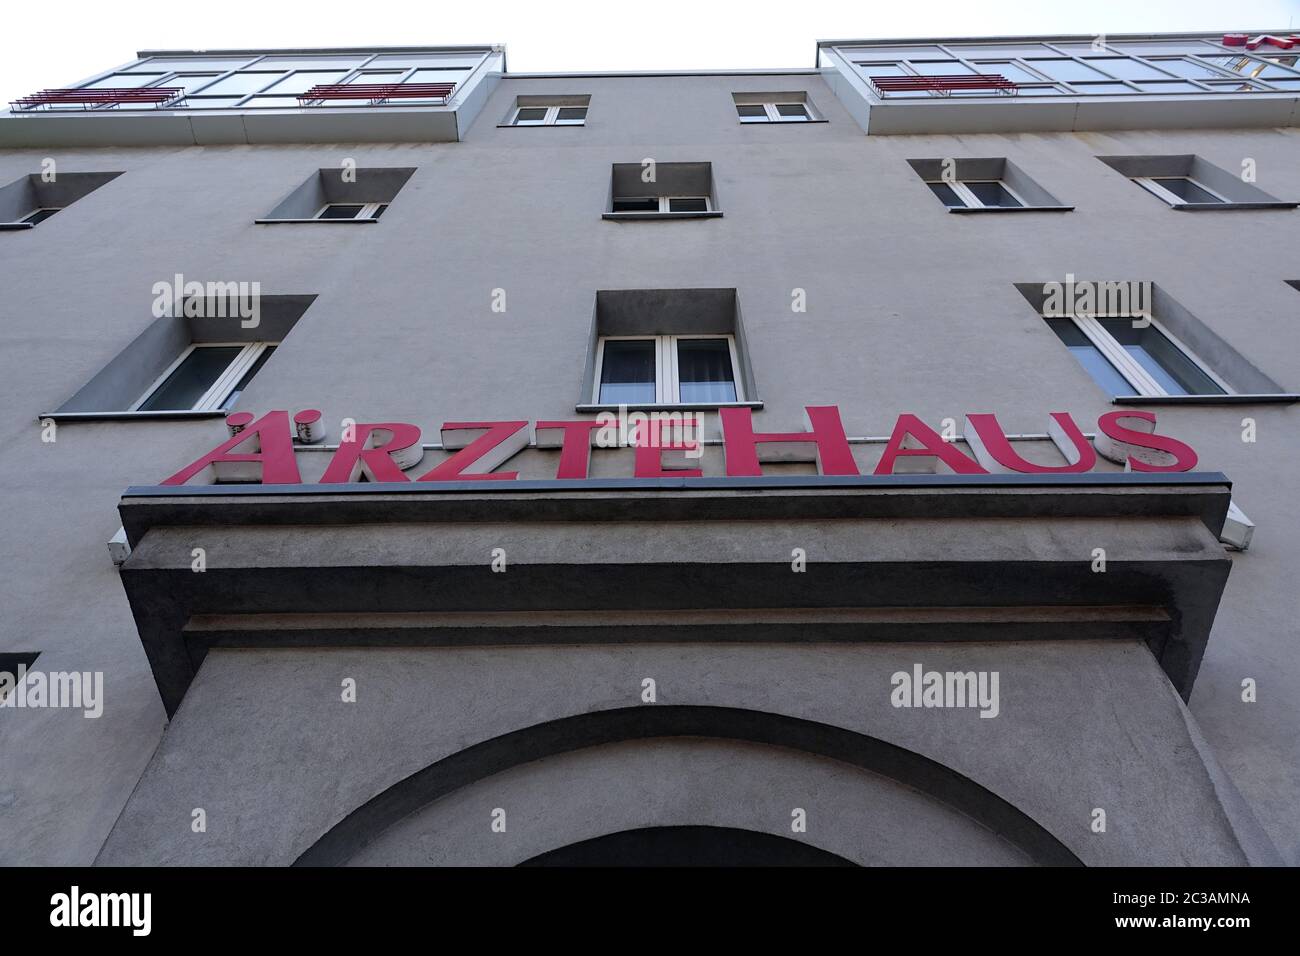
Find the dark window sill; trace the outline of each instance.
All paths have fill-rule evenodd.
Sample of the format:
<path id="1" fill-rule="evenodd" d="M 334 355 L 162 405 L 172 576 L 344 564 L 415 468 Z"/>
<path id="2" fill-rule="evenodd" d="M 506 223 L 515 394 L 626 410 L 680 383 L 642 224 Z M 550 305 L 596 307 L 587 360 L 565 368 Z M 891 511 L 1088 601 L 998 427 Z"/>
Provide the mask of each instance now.
<path id="1" fill-rule="evenodd" d="M 1075 206 L 1056 205 L 1058 206 L 1031 206 L 1009 207 L 948 207 L 949 213 L 962 214 L 1007 213 L 1058 212 L 1074 211 Z"/>
<path id="2" fill-rule="evenodd" d="M 33 229 L 35 224 L 22 222 L 6 222 L 0 224 L 0 231 L 15 231 Z"/>
<path id="3" fill-rule="evenodd" d="M 762 409 L 764 404 L 761 400 L 721 403 L 631 404 L 624 405 L 610 404 L 579 404 L 574 407 L 576 411 L 586 413 L 610 411 L 617 413 L 621 408 L 630 411 L 662 412 L 681 411 L 706 411 L 724 408 L 741 408 Z"/>
<path id="4" fill-rule="evenodd" d="M 496 128 L 519 128 L 523 129 L 550 128 L 581 128 L 585 127 L 586 123 L 565 123 L 543 124 L 523 124 L 499 123 Z"/>
<path id="5" fill-rule="evenodd" d="M 647 221 L 656 220 L 721 218 L 724 214 L 720 211 L 709 211 L 705 212 L 653 212 L 638 213 L 630 212 L 607 212 L 601 217 L 606 220 L 619 221 Z"/>
<path id="6" fill-rule="evenodd" d="M 1182 211 L 1218 211 L 1241 210 L 1284 209 L 1294 209 L 1300 206 L 1300 202 L 1267 201 L 1263 202 L 1198 203 L 1183 203 L 1171 204 L 1171 208 Z"/>
<path id="7" fill-rule="evenodd" d="M 223 418 L 229 415 L 231 410 L 212 410 L 126 411 L 75 411 L 46 413 L 37 417 L 40 421 L 51 420 L 57 423 L 105 421 L 193 420 Z"/>
<path id="8" fill-rule="evenodd" d="M 1144 396 L 1134 395 L 1116 396 L 1112 397 L 1112 403 L 1120 405 L 1226 405 L 1251 404 L 1284 404 L 1300 402 L 1300 394 L 1284 393 L 1264 393 L 1256 394 L 1200 395 Z"/>
<path id="9" fill-rule="evenodd" d="M 320 224 L 352 224 L 375 223 L 380 219 L 373 217 L 338 219 L 320 219 L 316 218 L 296 219 L 256 219 L 255 224 L 303 224 L 307 223 Z"/>
<path id="10" fill-rule="evenodd" d="M 775 121 L 767 120 L 759 122 L 738 122 L 738 125 L 748 127 L 776 126 L 777 125 L 808 125 L 829 123 L 828 119 L 809 119 L 807 120 L 779 120 Z"/>

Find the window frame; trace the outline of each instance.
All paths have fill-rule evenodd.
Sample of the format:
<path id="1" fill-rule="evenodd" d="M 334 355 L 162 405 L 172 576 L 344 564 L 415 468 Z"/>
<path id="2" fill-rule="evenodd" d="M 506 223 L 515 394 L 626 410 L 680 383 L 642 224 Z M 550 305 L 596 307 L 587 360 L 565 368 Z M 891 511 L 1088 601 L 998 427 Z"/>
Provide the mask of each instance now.
<path id="1" fill-rule="evenodd" d="M 268 348 L 281 343 L 272 341 L 240 342 L 229 341 L 192 343 L 149 385 L 127 411 L 136 413 L 187 359 L 196 349 L 211 347 L 241 347 L 241 352 L 235 356 L 206 392 L 199 398 L 191 409 L 156 409 L 150 411 L 220 411 L 242 378 L 253 366 Z"/>
<path id="2" fill-rule="evenodd" d="M 66 207 L 46 207 L 42 206 L 34 209 L 20 218 L 18 223 L 28 224 L 32 226 L 38 225 L 41 223 L 32 223 L 31 219 L 43 212 L 50 212 L 49 216 L 44 217 L 41 222 L 46 221 L 59 211 L 63 211 Z"/>
<path id="3" fill-rule="evenodd" d="M 1139 177 L 1132 177 L 1132 181 L 1171 206 L 1187 205 L 1208 206 L 1223 204 L 1232 204 L 1233 201 L 1189 175 L 1178 174 L 1173 176 Z M 1155 181 L 1155 179 L 1184 179 L 1218 199 L 1219 203 L 1200 203 L 1188 202 L 1170 191 Z"/>
<path id="4" fill-rule="evenodd" d="M 653 341 L 655 345 L 655 400 L 651 403 L 629 403 L 638 406 L 673 407 L 687 405 L 703 405 L 720 407 L 747 404 L 740 375 L 739 357 L 734 333 L 684 333 L 680 334 L 599 336 L 597 345 L 591 399 L 592 405 L 607 406 L 630 404 L 601 401 L 601 389 L 605 350 L 605 343 L 609 341 Z M 680 375 L 677 343 L 682 340 L 697 340 L 702 339 L 715 340 L 726 339 L 732 374 L 732 383 L 737 396 L 732 402 L 685 402 L 680 399 Z"/>
<path id="5" fill-rule="evenodd" d="M 1235 390 L 1205 362 L 1153 316 L 1148 314 L 1119 313 L 1090 315 L 1042 316 L 1048 322 L 1065 320 L 1072 321 L 1080 332 L 1089 340 L 1099 353 L 1133 389 L 1132 395 L 1151 398 L 1177 396 L 1178 393 L 1169 393 L 1098 320 L 1103 318 L 1140 319 L 1164 337 L 1172 347 L 1183 355 L 1229 396 L 1236 394 Z M 1214 394 L 1190 392 L 1186 395 Z"/>
<path id="6" fill-rule="evenodd" d="M 589 105 L 581 104 L 560 104 L 544 106 L 536 104 L 529 105 L 516 105 L 512 112 L 506 125 L 513 126 L 533 127 L 540 126 L 585 126 Z M 543 119 L 539 122 L 531 122 L 520 123 L 518 119 L 520 112 L 527 109 L 542 109 L 546 111 Z M 584 116 L 580 122 L 567 121 L 559 122 L 559 112 L 564 109 L 572 109 L 579 108 L 584 109 Z"/>
<path id="7" fill-rule="evenodd" d="M 937 184 L 947 186 L 964 202 L 966 208 L 1033 208 L 1032 204 L 1028 202 L 1002 179 L 980 179 L 960 180 L 926 179 L 927 186 Z M 989 206 L 985 204 L 964 184 L 968 182 L 977 183 L 987 183 L 994 182 L 998 183 L 1015 199 L 1020 203 L 1020 207 Z"/>
<path id="8" fill-rule="evenodd" d="M 611 210 L 614 214 L 622 216 L 639 215 L 649 217 L 671 214 L 678 215 L 698 215 L 715 212 L 710 196 L 689 195 L 675 195 L 671 196 L 616 196 L 612 201 Z M 620 202 L 642 201 L 651 199 L 658 200 L 659 208 L 655 211 L 623 211 L 613 208 L 613 204 Z M 705 210 L 679 211 L 671 210 L 671 201 L 684 199 L 695 200 L 703 200 L 705 204 Z"/>
<path id="9" fill-rule="evenodd" d="M 390 204 L 386 202 L 368 203 L 327 202 L 312 215 L 311 219 L 325 221 L 355 221 L 379 218 L 381 206 L 385 208 Z M 331 206 L 345 206 L 348 205 L 358 205 L 362 207 L 355 216 L 345 219 L 324 219 L 323 215 Z"/>
<path id="10" fill-rule="evenodd" d="M 743 125 L 755 125 L 763 123 L 808 123 L 817 121 L 818 117 L 814 113 L 807 101 L 799 100 L 772 100 L 758 102 L 734 103 L 737 113 L 738 122 Z M 779 106 L 800 106 L 804 111 L 805 119 L 792 119 L 782 116 L 779 112 Z M 745 118 L 738 113 L 741 106 L 762 107 L 765 113 L 765 118 L 759 119 L 755 117 Z"/>

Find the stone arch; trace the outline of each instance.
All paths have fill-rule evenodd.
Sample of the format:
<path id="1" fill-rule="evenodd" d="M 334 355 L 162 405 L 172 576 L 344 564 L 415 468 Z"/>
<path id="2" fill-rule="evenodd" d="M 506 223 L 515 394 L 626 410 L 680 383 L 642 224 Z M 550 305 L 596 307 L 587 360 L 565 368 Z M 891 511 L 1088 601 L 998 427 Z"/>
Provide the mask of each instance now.
<path id="1" fill-rule="evenodd" d="M 343 865 L 393 825 L 441 798 L 491 776 L 534 761 L 618 742 L 687 737 L 743 742 L 784 748 L 848 764 L 900 783 L 960 813 L 1003 839 L 1036 865 L 1083 865 L 1076 855 L 1040 824 L 992 791 L 937 761 L 883 740 L 835 726 L 774 713 L 736 708 L 690 705 L 649 705 L 597 711 L 541 723 L 483 741 L 435 762 L 397 782 L 348 814 L 298 857 L 294 865 Z"/>

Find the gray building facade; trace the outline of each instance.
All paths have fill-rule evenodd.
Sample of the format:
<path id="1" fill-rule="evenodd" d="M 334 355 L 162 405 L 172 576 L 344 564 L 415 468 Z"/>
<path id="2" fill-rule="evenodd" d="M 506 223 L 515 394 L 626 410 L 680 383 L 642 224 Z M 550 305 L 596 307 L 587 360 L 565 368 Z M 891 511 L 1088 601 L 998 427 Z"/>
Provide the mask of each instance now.
<path id="1" fill-rule="evenodd" d="M 0 670 L 28 674 L 0 703 L 0 863 L 23 864 L 492 864 L 699 859 L 904 865 L 1252 865 L 1300 862 L 1300 692 L 1296 405 L 1299 390 L 1300 70 L 1285 37 L 1252 34 L 822 42 L 813 68 L 735 73 L 540 75 L 510 73 L 503 47 L 141 53 L 131 64 L 16 103 L 0 119 L 0 265 L 4 308 Z M 103 680 L 97 706 L 56 706 L 58 674 Z M 617 425 L 635 412 L 692 416 L 676 440 Z"/>

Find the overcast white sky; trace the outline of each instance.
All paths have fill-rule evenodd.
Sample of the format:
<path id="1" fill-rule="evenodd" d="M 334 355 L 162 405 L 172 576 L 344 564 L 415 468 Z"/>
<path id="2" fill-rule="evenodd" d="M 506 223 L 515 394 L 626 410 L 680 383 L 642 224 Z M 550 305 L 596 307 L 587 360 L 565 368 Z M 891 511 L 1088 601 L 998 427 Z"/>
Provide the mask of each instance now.
<path id="1" fill-rule="evenodd" d="M 544 71 L 722 69 L 812 66 L 816 39 L 1061 33 L 1300 30 L 1300 0 L 892 0 L 823 0 L 724 2 L 720 0 L 438 0 L 296 0 L 165 0 L 64 0 L 58 3 L 10 1 L 5 8 L 0 46 L 0 102 L 48 87 L 60 87 L 132 59 L 137 50 L 506 43 L 511 72 Z"/>

